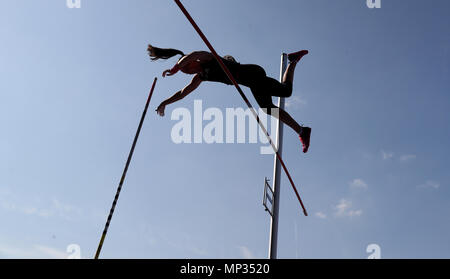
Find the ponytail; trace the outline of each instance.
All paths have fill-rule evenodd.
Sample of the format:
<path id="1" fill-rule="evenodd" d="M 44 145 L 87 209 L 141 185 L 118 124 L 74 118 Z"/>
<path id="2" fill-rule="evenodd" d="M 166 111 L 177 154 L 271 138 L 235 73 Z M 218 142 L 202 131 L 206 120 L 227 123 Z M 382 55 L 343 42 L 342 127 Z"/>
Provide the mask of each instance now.
<path id="1" fill-rule="evenodd" d="M 153 61 L 161 58 L 162 59 L 168 59 L 174 56 L 180 54 L 178 55 L 184 56 L 184 54 L 182 51 L 175 49 L 168 49 L 158 48 L 153 46 L 149 44 L 148 47 L 147 52 L 148 50 L 149 55 Z"/>

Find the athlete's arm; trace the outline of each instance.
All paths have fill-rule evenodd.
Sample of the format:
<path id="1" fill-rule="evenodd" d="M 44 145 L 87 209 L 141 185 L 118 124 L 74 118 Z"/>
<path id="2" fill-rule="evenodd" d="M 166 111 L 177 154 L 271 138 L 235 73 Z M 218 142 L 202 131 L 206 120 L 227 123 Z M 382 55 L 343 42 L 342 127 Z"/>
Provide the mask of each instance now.
<path id="1" fill-rule="evenodd" d="M 168 69 L 163 72 L 162 75 L 164 78 L 166 75 L 169 76 L 176 74 L 179 71 L 180 67 L 179 69 L 178 62 L 172 69 Z"/>
<path id="2" fill-rule="evenodd" d="M 164 114 L 165 106 L 173 103 L 182 99 L 188 95 L 196 89 L 201 84 L 202 80 L 199 74 L 196 74 L 188 85 L 181 90 L 177 92 L 172 96 L 161 103 L 156 110 L 157 112 L 160 116 L 164 116 Z"/>

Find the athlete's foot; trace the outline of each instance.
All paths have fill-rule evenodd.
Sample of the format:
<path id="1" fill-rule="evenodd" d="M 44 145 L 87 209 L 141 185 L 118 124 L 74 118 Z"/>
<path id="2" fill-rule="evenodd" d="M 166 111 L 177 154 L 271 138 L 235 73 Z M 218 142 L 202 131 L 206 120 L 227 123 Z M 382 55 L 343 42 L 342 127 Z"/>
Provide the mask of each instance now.
<path id="1" fill-rule="evenodd" d="M 311 128 L 309 127 L 302 127 L 301 131 L 299 135 L 300 140 L 303 146 L 303 151 L 305 154 L 308 150 L 310 143 Z"/>
<path id="2" fill-rule="evenodd" d="M 288 58 L 289 62 L 294 63 L 298 62 L 303 56 L 309 53 L 308 50 L 302 50 L 300 51 L 288 54 Z"/>

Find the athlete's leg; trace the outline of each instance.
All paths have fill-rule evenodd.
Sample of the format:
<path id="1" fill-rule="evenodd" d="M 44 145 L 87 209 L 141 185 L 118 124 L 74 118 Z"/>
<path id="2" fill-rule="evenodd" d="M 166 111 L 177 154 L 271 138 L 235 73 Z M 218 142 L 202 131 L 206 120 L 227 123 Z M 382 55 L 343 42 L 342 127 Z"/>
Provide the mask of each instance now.
<path id="1" fill-rule="evenodd" d="M 309 147 L 310 141 L 311 128 L 307 127 L 303 127 L 298 124 L 286 111 L 274 105 L 272 101 L 272 96 L 265 94 L 266 90 L 272 90 L 269 88 L 265 87 L 263 82 L 262 86 L 251 87 L 251 90 L 256 100 L 261 108 L 268 114 L 278 118 L 282 122 L 287 125 L 295 131 L 299 136 L 303 146 L 303 152 L 306 153 Z"/>
<path id="2" fill-rule="evenodd" d="M 287 67 L 283 75 L 282 82 L 285 83 L 287 82 L 292 84 L 293 82 L 295 69 L 297 62 L 290 62 Z"/>
<path id="3" fill-rule="evenodd" d="M 308 52 L 307 50 L 303 50 L 295 53 L 292 53 L 288 55 L 289 63 L 285 72 L 283 76 L 282 82 L 284 83 L 287 82 L 293 83 L 295 67 L 296 67 L 297 63 L 304 55 L 308 54 Z"/>
<path id="4" fill-rule="evenodd" d="M 293 129 L 296 133 L 300 133 L 302 128 L 285 110 L 281 109 L 273 104 L 271 96 L 267 95 L 262 95 L 261 93 L 262 91 L 256 87 L 252 87 L 251 90 L 260 108 L 264 110 L 268 114 L 277 118 L 284 123 Z"/>
<path id="5" fill-rule="evenodd" d="M 273 108 L 278 110 L 279 120 L 290 127 L 298 134 L 300 134 L 302 130 L 302 126 L 301 126 L 284 110 L 276 106 Z M 276 112 L 272 112 L 271 114 L 272 116 L 276 116 Z"/>
<path id="6" fill-rule="evenodd" d="M 264 95 L 269 95 L 277 97 L 284 97 L 282 98 L 290 97 L 292 94 L 292 83 L 290 82 L 285 82 L 281 83 L 275 79 L 270 77 L 263 77 L 265 78 L 259 80 L 258 83 L 259 83 L 259 87 L 263 88 L 264 92 Z"/>

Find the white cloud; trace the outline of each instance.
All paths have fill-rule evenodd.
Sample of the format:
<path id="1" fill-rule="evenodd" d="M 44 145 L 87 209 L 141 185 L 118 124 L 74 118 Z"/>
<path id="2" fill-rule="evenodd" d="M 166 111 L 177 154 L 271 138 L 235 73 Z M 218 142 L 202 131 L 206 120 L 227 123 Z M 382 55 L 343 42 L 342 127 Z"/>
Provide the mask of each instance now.
<path id="1" fill-rule="evenodd" d="M 37 207 L 31 206 L 25 206 L 19 205 L 12 201 L 0 200 L 0 208 L 5 209 L 3 210 L 18 212 L 27 215 L 33 215 L 46 218 L 51 216 L 52 215 L 53 215 L 49 210 L 45 209 L 38 209 Z"/>
<path id="2" fill-rule="evenodd" d="M 55 198 L 53 198 L 52 201 L 52 210 L 54 214 L 59 216 L 65 219 L 70 220 L 73 215 L 82 215 L 82 211 L 81 209 L 69 204 L 62 202 Z"/>
<path id="3" fill-rule="evenodd" d="M 51 247 L 40 245 L 35 245 L 34 248 L 35 249 L 40 253 L 46 257 L 52 258 L 55 259 L 66 259 L 68 256 L 68 254 L 64 251 L 59 250 Z"/>
<path id="4" fill-rule="evenodd" d="M 13 259 L 66 259 L 69 255 L 65 252 L 55 248 L 43 245 L 33 245 L 29 247 L 25 248 L 21 247 L 12 247 L 14 246 L 0 244 L 0 257 L 3 257 Z"/>
<path id="5" fill-rule="evenodd" d="M 206 249 L 200 248 L 196 246 L 192 245 L 191 244 L 188 248 L 190 251 L 197 255 L 204 257 L 207 255 L 208 255 L 208 253 Z"/>
<path id="6" fill-rule="evenodd" d="M 350 210 L 347 215 L 350 217 L 359 216 L 363 215 L 362 214 L 362 210 Z"/>
<path id="7" fill-rule="evenodd" d="M 25 259 L 36 258 L 36 252 L 29 249 L 25 249 L 14 247 L 2 245 L 0 245 L 0 256 L 1 258 L 20 259 Z"/>
<path id="8" fill-rule="evenodd" d="M 366 189 L 368 188 L 368 184 L 364 181 L 362 179 L 356 178 L 358 179 L 355 179 L 349 183 L 352 188 Z"/>
<path id="9" fill-rule="evenodd" d="M 425 182 L 425 183 L 418 186 L 420 188 L 427 188 L 436 189 L 440 188 L 440 183 L 435 181 L 429 180 Z"/>
<path id="10" fill-rule="evenodd" d="M 55 216 L 60 217 L 64 219 L 69 220 L 74 216 L 82 216 L 82 210 L 74 206 L 62 202 L 55 198 L 51 199 L 51 201 L 46 201 L 45 205 L 42 205 L 41 199 L 38 198 L 34 201 L 29 203 L 19 202 L 19 199 L 12 194 L 8 193 L 0 196 L 0 209 L 32 216 L 36 216 L 44 218 L 47 218 Z"/>
<path id="11" fill-rule="evenodd" d="M 327 215 L 325 213 L 321 212 L 317 212 L 316 211 L 315 216 L 321 219 L 326 219 L 327 217 Z"/>
<path id="12" fill-rule="evenodd" d="M 339 216 L 344 216 L 349 208 L 351 207 L 351 202 L 348 201 L 344 199 L 341 199 L 337 206 L 335 207 L 336 211 L 336 215 Z"/>
<path id="13" fill-rule="evenodd" d="M 145 225 L 145 232 L 147 243 L 150 245 L 167 245 L 177 250 L 181 250 L 184 253 L 189 253 L 197 255 L 195 256 L 205 257 L 208 255 L 208 251 L 200 246 L 197 246 L 196 242 L 192 239 L 191 235 L 185 232 L 177 230 L 178 231 L 173 231 L 169 234 L 166 232 L 170 229 L 157 227 L 158 228 L 151 228 Z"/>
<path id="14" fill-rule="evenodd" d="M 415 154 L 404 154 L 399 157 L 399 159 L 401 162 L 405 162 L 413 160 L 417 157 L 416 156 Z M 381 153 L 383 160 L 393 159 L 394 158 L 394 154 L 393 152 L 389 152 L 387 151 L 381 150 Z"/>
<path id="15" fill-rule="evenodd" d="M 383 150 L 381 150 L 383 160 L 391 159 L 394 155 L 392 152 L 386 152 Z"/>
<path id="16" fill-rule="evenodd" d="M 348 200 L 344 199 L 341 199 L 337 205 L 335 207 L 335 215 L 338 217 L 356 217 L 361 216 L 363 212 L 361 209 L 355 210 L 351 209 L 352 207 L 352 202 Z"/>
<path id="17" fill-rule="evenodd" d="M 400 158 L 400 161 L 404 162 L 412 160 L 416 158 L 416 155 L 412 154 L 404 154 L 406 155 L 402 155 Z"/>
<path id="18" fill-rule="evenodd" d="M 248 259 L 254 259 L 255 257 L 251 250 L 248 247 L 244 246 L 238 246 L 238 247 L 243 258 Z"/>
<path id="19" fill-rule="evenodd" d="M 288 108 L 294 109 L 298 108 L 302 105 L 306 105 L 307 102 L 303 99 L 298 96 L 292 96 L 290 97 L 285 99 L 285 107 Z"/>

